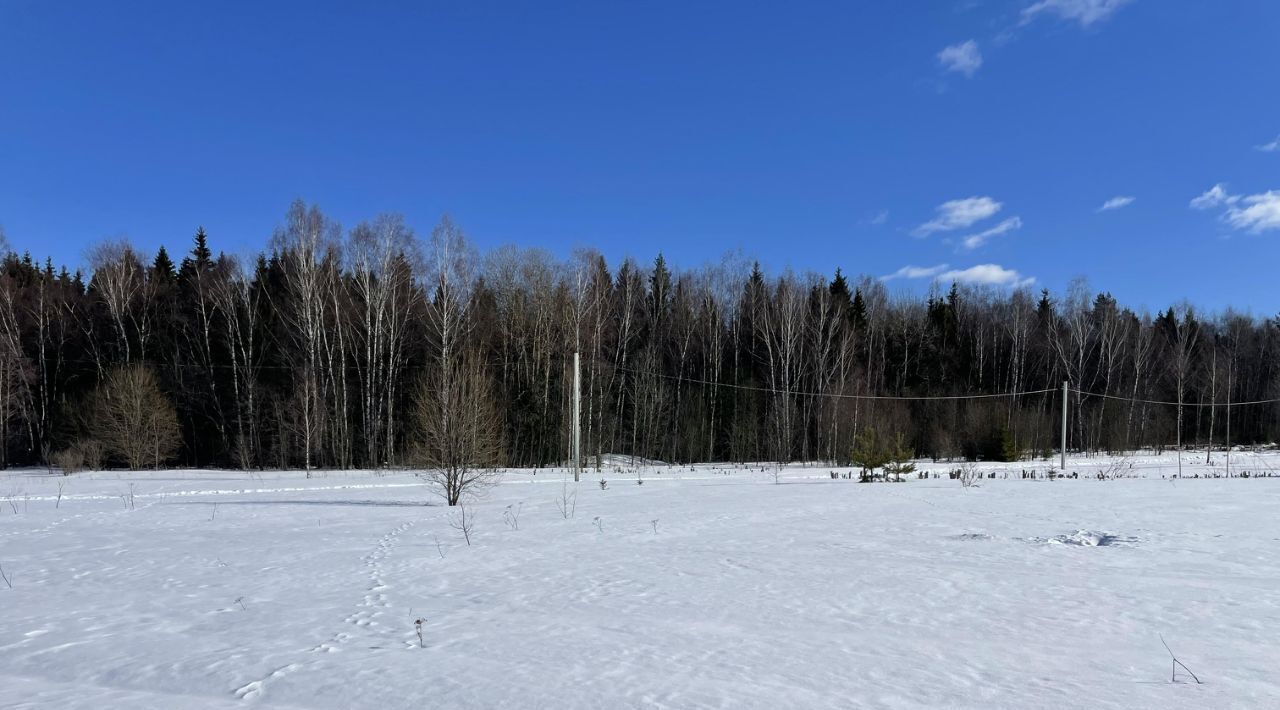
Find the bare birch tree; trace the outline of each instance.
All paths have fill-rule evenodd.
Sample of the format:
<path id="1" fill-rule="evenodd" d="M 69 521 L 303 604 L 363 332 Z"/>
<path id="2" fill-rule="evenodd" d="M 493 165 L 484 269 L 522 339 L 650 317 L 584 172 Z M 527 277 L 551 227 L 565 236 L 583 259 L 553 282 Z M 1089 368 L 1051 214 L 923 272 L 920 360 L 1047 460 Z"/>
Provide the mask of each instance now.
<path id="1" fill-rule="evenodd" d="M 1182 476 L 1182 457 L 1183 415 L 1185 395 L 1188 381 L 1192 373 L 1195 362 L 1194 358 L 1199 341 L 1199 327 L 1193 309 L 1188 305 L 1184 304 L 1176 310 L 1170 309 L 1169 317 L 1172 321 L 1166 333 L 1170 355 L 1167 365 L 1174 382 L 1177 399 L 1176 430 L 1178 450 L 1178 476 Z"/>
<path id="2" fill-rule="evenodd" d="M 292 205 L 287 215 L 285 226 L 275 234 L 273 244 L 279 256 L 288 297 L 287 302 L 276 304 L 283 320 L 288 324 L 293 346 L 287 350 L 293 356 L 295 427 L 301 439 L 304 469 L 309 475 L 316 461 L 325 408 L 324 394 L 322 390 L 325 365 L 326 313 L 330 305 L 327 295 L 328 260 L 332 262 L 338 228 L 314 206 L 309 207 L 300 200 Z"/>
<path id="3" fill-rule="evenodd" d="M 356 330 L 361 350 L 359 364 L 361 420 L 364 428 L 365 459 L 371 465 L 378 466 L 390 463 L 394 457 L 397 415 L 395 405 L 405 362 L 408 322 L 418 291 L 413 287 L 414 267 L 419 259 L 413 234 L 399 215 L 382 215 L 371 222 L 359 224 L 350 234 L 351 285 L 358 309 Z"/>
<path id="4" fill-rule="evenodd" d="M 236 259 L 222 257 L 215 266 L 222 274 L 215 280 L 211 296 L 215 307 L 221 315 L 235 410 L 235 435 L 233 445 L 233 457 L 243 469 L 262 465 L 261 440 L 259 417 L 259 376 L 262 354 L 262 347 L 259 323 L 264 305 L 262 291 L 244 265 Z"/>

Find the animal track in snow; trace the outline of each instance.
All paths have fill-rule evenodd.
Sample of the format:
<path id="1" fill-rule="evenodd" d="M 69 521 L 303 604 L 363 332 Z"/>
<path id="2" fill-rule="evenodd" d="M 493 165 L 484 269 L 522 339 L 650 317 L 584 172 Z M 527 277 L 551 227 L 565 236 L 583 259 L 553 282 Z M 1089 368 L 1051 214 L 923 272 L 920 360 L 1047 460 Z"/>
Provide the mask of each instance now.
<path id="1" fill-rule="evenodd" d="M 359 628 L 378 631 L 376 619 L 388 605 L 386 595 L 382 592 L 390 587 L 382 579 L 382 563 L 398 543 L 398 536 L 415 525 L 411 521 L 402 524 L 380 538 L 374 550 L 362 558 L 368 571 L 369 585 L 354 613 L 345 618 L 344 622 Z M 278 668 L 263 678 L 248 683 L 233 691 L 236 698 L 247 701 L 263 695 L 267 682 L 320 661 L 316 659 L 305 663 L 294 663 Z M 352 634 L 340 631 L 326 641 L 305 650 L 309 654 L 326 654 L 340 652 L 343 646 L 353 638 Z"/>
<path id="2" fill-rule="evenodd" d="M 302 667 L 301 665 L 296 663 L 283 666 L 273 671 L 264 678 L 249 683 L 239 688 L 235 691 L 235 696 L 239 699 L 244 700 L 256 698 L 264 692 L 265 688 L 265 683 L 270 680 L 278 678 Z"/>
<path id="3" fill-rule="evenodd" d="M 385 591 L 391 587 L 383 579 L 383 562 L 391 553 L 397 544 L 400 535 L 413 527 L 414 521 L 409 521 L 402 524 L 382 537 L 374 550 L 364 557 L 369 576 L 369 585 L 355 612 L 346 618 L 345 622 L 363 628 L 378 631 L 380 626 L 376 620 L 389 605 Z"/>

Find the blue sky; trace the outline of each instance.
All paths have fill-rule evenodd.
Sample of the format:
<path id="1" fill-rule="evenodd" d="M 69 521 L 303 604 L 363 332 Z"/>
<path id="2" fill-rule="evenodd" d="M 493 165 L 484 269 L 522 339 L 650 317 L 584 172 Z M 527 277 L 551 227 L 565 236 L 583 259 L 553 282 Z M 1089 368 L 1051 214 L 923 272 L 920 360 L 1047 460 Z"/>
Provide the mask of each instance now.
<path id="1" fill-rule="evenodd" d="M 953 2 L 409 3 L 107 3 L 0 0 L 0 220 L 14 249 L 76 265 L 94 240 L 126 236 L 141 248 L 184 252 L 197 225 L 205 225 L 215 249 L 237 252 L 262 248 L 294 197 L 314 202 L 347 227 L 381 212 L 400 212 L 423 235 L 447 211 L 481 248 L 516 242 L 566 256 L 576 246 L 597 246 L 614 262 L 628 254 L 647 262 L 658 252 L 689 268 L 738 248 L 771 268 L 889 276 L 891 288 L 923 291 L 936 277 L 1062 289 L 1076 275 L 1136 306 L 1162 307 L 1184 297 L 1209 310 L 1232 305 L 1264 316 L 1280 312 L 1280 75 L 1280 3 L 1263 0 L 957 0 Z"/>

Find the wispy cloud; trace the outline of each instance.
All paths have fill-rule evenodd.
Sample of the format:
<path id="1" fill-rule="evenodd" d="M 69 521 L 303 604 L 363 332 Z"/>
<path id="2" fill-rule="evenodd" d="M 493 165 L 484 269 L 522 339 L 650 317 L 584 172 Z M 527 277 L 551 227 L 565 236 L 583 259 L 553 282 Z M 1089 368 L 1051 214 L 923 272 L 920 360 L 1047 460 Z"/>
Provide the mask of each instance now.
<path id="1" fill-rule="evenodd" d="M 1100 212 L 1114 210 L 1128 206 L 1134 202 L 1137 198 L 1130 196 L 1116 196 L 1106 201 L 1097 211 Z"/>
<path id="2" fill-rule="evenodd" d="M 1234 195 L 1227 192 L 1223 184 L 1219 183 L 1191 201 L 1190 206 L 1195 209 L 1206 210 L 1221 207 L 1225 208 L 1220 218 L 1235 229 L 1257 234 L 1265 231 L 1280 230 L 1280 190 L 1274 190 L 1252 195 Z"/>
<path id="3" fill-rule="evenodd" d="M 989 197 L 983 195 L 944 202 L 936 208 L 937 215 L 934 219 L 919 226 L 912 232 L 917 236 L 927 236 L 934 233 L 966 228 L 999 212 L 1003 204 Z"/>
<path id="4" fill-rule="evenodd" d="M 1231 195 L 1227 192 L 1223 183 L 1218 183 L 1208 190 L 1190 201 L 1190 207 L 1200 210 L 1205 210 L 1224 205 L 1231 205 L 1238 201 L 1240 197 L 1236 195 Z"/>
<path id="5" fill-rule="evenodd" d="M 1277 136 L 1277 138 L 1269 143 L 1255 146 L 1255 149 L 1262 152 L 1280 152 L 1280 136 Z"/>
<path id="6" fill-rule="evenodd" d="M 941 273 L 950 267 L 948 264 L 940 264 L 935 266 L 923 267 L 908 265 L 903 267 L 891 274 L 880 277 L 882 281 L 888 281 L 901 278 L 910 279 L 929 278 Z"/>
<path id="7" fill-rule="evenodd" d="M 886 223 L 889 217 L 889 210 L 881 210 L 868 220 L 869 224 L 876 225 L 882 225 Z"/>
<path id="8" fill-rule="evenodd" d="M 964 237 L 961 243 L 963 249 L 968 250 L 973 250 L 983 245 L 992 238 L 1021 228 L 1022 222 L 1019 217 L 1015 216 L 1004 220 L 995 226 L 979 233 Z"/>
<path id="9" fill-rule="evenodd" d="M 897 279 L 929 279 L 940 282 L 956 282 L 968 284 L 1002 286 L 1017 288 L 1028 286 L 1036 282 L 1034 277 L 1025 277 L 1017 271 L 994 264 L 982 264 L 963 269 L 950 269 L 946 263 L 934 266 L 922 267 L 907 265 L 892 274 L 881 277 L 882 282 Z"/>
<path id="10" fill-rule="evenodd" d="M 966 269 L 946 271 L 936 277 L 936 281 L 951 281 L 969 284 L 1000 286 L 1019 288 L 1029 286 L 1035 283 L 1035 277 L 1025 277 L 1016 270 L 1008 269 L 996 264 L 979 264 Z"/>
<path id="11" fill-rule="evenodd" d="M 961 73 L 971 78 L 978 69 L 982 66 L 983 60 L 977 44 L 974 40 L 968 40 L 962 43 L 946 47 L 937 54 L 937 58 L 945 71 Z"/>
<path id="12" fill-rule="evenodd" d="M 1265 231 L 1280 230 L 1280 191 L 1273 191 L 1243 197 L 1240 202 L 1244 207 L 1233 206 L 1228 209 L 1224 216 L 1227 222 L 1237 229 L 1248 231 L 1255 234 Z"/>
<path id="13" fill-rule="evenodd" d="M 1022 10 L 1020 23 L 1025 25 L 1045 13 L 1054 15 L 1064 20 L 1078 22 L 1083 28 L 1108 18 L 1132 0 L 1040 0 Z"/>

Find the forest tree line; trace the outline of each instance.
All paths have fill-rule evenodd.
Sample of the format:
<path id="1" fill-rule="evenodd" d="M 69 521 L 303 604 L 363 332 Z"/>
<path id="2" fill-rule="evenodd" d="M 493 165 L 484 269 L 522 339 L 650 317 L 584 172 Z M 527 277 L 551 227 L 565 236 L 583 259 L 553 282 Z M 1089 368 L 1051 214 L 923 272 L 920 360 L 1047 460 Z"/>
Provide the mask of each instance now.
<path id="1" fill-rule="evenodd" d="M 1152 315 L 1130 309 L 1077 281 L 1065 294 L 941 284 L 926 296 L 891 295 L 881 280 L 830 275 L 769 274 L 737 257 L 695 269 L 675 270 L 662 258 L 609 265 L 598 252 L 581 248 L 563 262 L 540 250 L 504 247 L 481 256 L 447 217 L 421 238 L 399 216 L 383 215 L 344 231 L 315 206 L 294 203 L 265 251 L 249 261 L 215 252 L 202 228 L 177 263 L 164 248 L 146 256 L 125 241 L 104 242 L 90 250 L 87 274 L 9 252 L 0 279 L 0 465 L 43 464 L 70 450 L 93 452 L 106 465 L 265 468 L 366 468 L 412 465 L 419 438 L 449 434 L 428 420 L 439 401 L 491 414 L 490 464 L 510 466 L 559 465 L 567 458 L 573 353 L 581 353 L 583 455 L 622 454 L 664 461 L 849 461 L 857 435 L 869 429 L 906 440 L 919 456 L 995 459 L 1041 454 L 1057 447 L 1063 380 L 1071 383 L 1068 448 L 1091 451 L 1162 447 L 1177 441 L 1208 448 L 1226 444 L 1226 404 L 1280 398 L 1280 320 L 1227 311 L 1207 318 L 1183 303 Z M 1280 406 L 1271 403 L 1231 407 L 1232 443 L 1274 442 L 1280 432 Z M 1033 393 L 977 399 L 873 399 L 868 397 L 949 397 Z"/>

